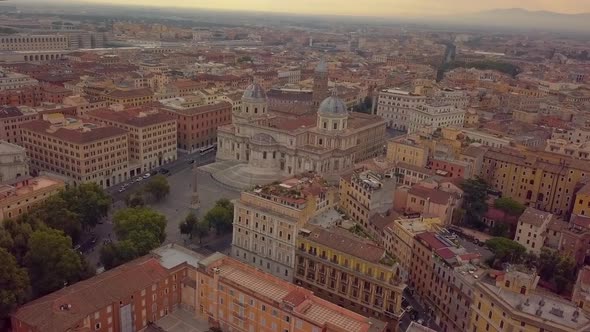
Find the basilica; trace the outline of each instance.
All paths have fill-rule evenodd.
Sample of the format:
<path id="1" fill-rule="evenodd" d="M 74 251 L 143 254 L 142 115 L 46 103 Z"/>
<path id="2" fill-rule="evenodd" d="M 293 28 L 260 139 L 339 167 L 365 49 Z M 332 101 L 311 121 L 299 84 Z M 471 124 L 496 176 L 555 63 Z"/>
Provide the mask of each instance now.
<path id="1" fill-rule="evenodd" d="M 243 176 L 250 174 L 264 174 L 266 178 L 278 179 L 310 171 L 316 172 L 328 179 L 337 180 L 341 174 L 352 169 L 355 162 L 371 158 L 383 153 L 385 141 L 385 123 L 379 116 L 361 113 L 349 112 L 344 101 L 339 98 L 335 88 L 327 98 L 328 89 L 324 65 L 320 64 L 316 69 L 316 76 L 320 84 L 314 84 L 314 100 L 319 95 L 326 98 L 317 102 L 317 110 L 301 116 L 291 116 L 287 114 L 269 112 L 266 94 L 263 88 L 255 83 L 249 86 L 243 94 L 241 108 L 232 114 L 232 124 L 218 127 L 218 140 L 217 161 L 232 161 L 237 163 Z"/>

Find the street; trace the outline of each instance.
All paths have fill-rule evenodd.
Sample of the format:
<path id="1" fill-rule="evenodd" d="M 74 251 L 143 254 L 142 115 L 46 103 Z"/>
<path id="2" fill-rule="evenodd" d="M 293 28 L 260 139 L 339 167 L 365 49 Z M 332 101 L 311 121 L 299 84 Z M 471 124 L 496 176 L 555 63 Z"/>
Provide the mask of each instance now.
<path id="1" fill-rule="evenodd" d="M 195 160 L 195 166 L 213 162 L 215 158 L 215 151 L 202 156 L 197 152 L 190 155 L 181 155 L 175 162 L 162 166 L 170 171 L 167 177 L 170 188 L 170 194 L 160 202 L 146 205 L 163 214 L 167 220 L 165 244 L 170 243 L 177 243 L 184 244 L 184 238 L 180 233 L 178 226 L 192 209 L 190 205 L 192 189 L 192 164 L 188 164 L 190 160 Z M 122 184 L 106 190 L 113 198 L 113 204 L 108 216 L 90 233 L 83 234 L 80 243 L 83 243 L 84 253 L 89 263 L 97 265 L 99 261 L 100 249 L 105 242 L 110 240 L 117 241 L 113 228 L 112 217 L 117 210 L 126 207 L 124 200 L 127 195 L 138 190 L 147 183 L 149 179 L 138 182 L 131 182 L 126 191 L 119 193 L 118 191 Z M 239 197 L 239 192 L 217 182 L 207 173 L 198 171 L 198 190 L 201 206 L 195 213 L 200 219 L 212 207 L 218 199 L 223 198 L 233 199 Z M 227 251 L 231 243 L 231 236 L 225 236 L 208 244 L 212 251 Z M 94 235 L 97 242 L 93 245 L 87 245 Z M 199 246 L 189 245 L 189 247 L 197 248 Z M 150 174 L 155 175 L 156 169 Z"/>

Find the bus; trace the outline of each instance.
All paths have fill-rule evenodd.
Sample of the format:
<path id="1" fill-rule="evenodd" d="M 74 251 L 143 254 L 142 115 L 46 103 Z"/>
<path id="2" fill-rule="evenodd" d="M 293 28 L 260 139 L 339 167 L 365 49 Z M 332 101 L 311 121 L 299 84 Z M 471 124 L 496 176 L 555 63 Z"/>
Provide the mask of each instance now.
<path id="1" fill-rule="evenodd" d="M 217 146 L 217 144 L 215 144 L 205 147 L 199 149 L 200 154 L 203 155 L 216 150 Z"/>

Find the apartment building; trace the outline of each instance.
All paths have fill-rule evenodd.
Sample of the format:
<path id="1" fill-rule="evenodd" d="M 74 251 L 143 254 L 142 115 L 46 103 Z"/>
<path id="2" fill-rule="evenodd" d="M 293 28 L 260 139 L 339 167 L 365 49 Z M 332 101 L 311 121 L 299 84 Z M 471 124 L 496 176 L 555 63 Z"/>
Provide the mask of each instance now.
<path id="1" fill-rule="evenodd" d="M 28 160 L 25 149 L 20 146 L 0 140 L 0 183 L 3 183 L 25 177 L 29 176 L 29 169 Z"/>
<path id="2" fill-rule="evenodd" d="M 178 136 L 177 141 L 178 149 L 185 151 L 192 152 L 204 147 L 213 146 L 217 141 L 217 128 L 220 126 L 230 124 L 232 117 L 232 103 L 221 101 L 213 104 L 205 105 L 186 105 L 188 106 L 168 104 L 160 109 L 176 119 L 177 123 L 177 132 Z"/>
<path id="3" fill-rule="evenodd" d="M 436 175 L 454 179 L 468 179 L 473 177 L 473 171 L 471 163 L 456 159 L 439 157 L 435 157 L 430 160 L 429 165 Z"/>
<path id="4" fill-rule="evenodd" d="M 22 145 L 21 125 L 34 120 L 38 119 L 39 116 L 36 110 L 26 107 L 20 107 L 20 108 L 8 106 L 0 106 L 0 140 L 15 144 Z"/>
<path id="5" fill-rule="evenodd" d="M 563 332 L 585 331 L 590 329 L 590 318 L 574 304 L 557 297 L 553 297 L 544 292 L 536 292 L 536 288 L 539 277 L 533 272 L 520 267 L 512 266 L 494 279 L 486 278 L 475 285 L 473 303 L 471 307 L 471 317 L 469 331 L 478 332 L 487 331 L 491 332 L 510 331 L 540 331 Z"/>
<path id="6" fill-rule="evenodd" d="M 14 89 L 18 89 L 31 86 L 36 86 L 40 83 L 31 77 L 23 74 L 10 72 L 4 70 L 0 67 L 0 91 Z"/>
<path id="7" fill-rule="evenodd" d="M 434 188 L 430 187 L 425 184 L 418 184 L 411 187 L 406 186 L 402 186 L 396 189 L 394 195 L 394 209 L 398 211 L 403 211 L 407 213 L 417 213 L 431 216 L 435 216 L 441 220 L 445 224 L 450 224 L 454 210 L 459 204 L 459 199 L 455 193 L 445 191 L 439 188 Z"/>
<path id="8" fill-rule="evenodd" d="M 393 222 L 384 229 L 388 240 L 385 243 L 385 247 L 387 251 L 395 256 L 396 261 L 406 273 L 406 278 L 412 264 L 414 245 L 414 239 L 416 235 L 424 232 L 433 231 L 432 223 L 428 222 L 421 216 L 413 217 L 395 218 Z"/>
<path id="9" fill-rule="evenodd" d="M 514 240 L 524 246 L 528 252 L 539 254 L 545 242 L 545 234 L 548 230 L 549 225 L 554 216 L 551 213 L 538 210 L 532 207 L 527 207 L 519 219 Z"/>
<path id="10" fill-rule="evenodd" d="M 289 179 L 277 184 L 272 184 L 256 189 L 242 192 L 239 200 L 234 202 L 234 227 L 231 252 L 233 257 L 249 264 L 255 265 L 261 270 L 288 281 L 292 281 L 294 274 L 296 237 L 300 230 L 311 218 L 336 205 L 338 192 L 337 188 L 329 186 L 321 177 L 310 176 Z"/>
<path id="11" fill-rule="evenodd" d="M 386 325 L 381 321 L 352 312 L 348 309 L 315 296 L 313 292 L 263 272 L 255 267 L 217 253 L 200 261 L 196 271 L 195 290 L 196 316 L 225 331 L 256 332 L 290 331 L 295 332 L 342 331 L 358 332 L 386 332 Z"/>
<path id="12" fill-rule="evenodd" d="M 561 216 L 568 216 L 573 206 L 573 198 L 581 180 L 590 174 L 590 166 L 587 162 L 545 152 L 533 151 L 519 151 L 505 148 L 501 150 L 490 149 L 485 153 L 480 174 L 495 190 L 502 192 L 503 196 L 511 197 L 520 203 L 526 205 Z"/>
<path id="13" fill-rule="evenodd" d="M 137 107 L 154 101 L 154 94 L 152 90 L 148 88 L 140 88 L 138 89 L 131 89 L 127 90 L 117 89 L 104 94 L 103 98 L 108 102 L 112 104 L 121 104 L 125 106 Z"/>
<path id="14" fill-rule="evenodd" d="M 412 186 L 425 180 L 435 175 L 434 171 L 428 168 L 416 166 L 405 162 L 397 162 L 395 168 L 394 176 L 395 176 L 398 185 Z"/>
<path id="15" fill-rule="evenodd" d="M 465 110 L 451 105 L 433 105 L 428 104 L 419 106 L 411 111 L 409 115 L 407 129 L 408 133 L 417 132 L 432 133 L 438 129 L 448 127 L 462 128 L 464 123 Z"/>
<path id="16" fill-rule="evenodd" d="M 386 89 L 380 91 L 378 95 L 376 113 L 386 121 L 389 128 L 406 131 L 408 129 L 411 110 L 416 108 L 426 102 L 426 97 L 402 90 L 396 89 Z"/>
<path id="17" fill-rule="evenodd" d="M 86 112 L 86 117 L 92 121 L 98 122 L 105 126 L 117 127 L 126 130 L 129 134 L 128 138 L 129 150 L 129 176 L 134 176 L 171 162 L 177 159 L 177 126 L 176 121 L 172 116 L 156 110 L 144 109 L 118 110 L 101 109 Z"/>
<path id="18" fill-rule="evenodd" d="M 28 178 L 7 183 L 9 184 L 0 185 L 0 222 L 6 219 L 12 218 L 16 218 L 21 215 L 28 212 L 35 204 L 39 204 L 47 198 L 57 193 L 65 187 L 64 182 L 60 180 L 46 176 Z"/>
<path id="19" fill-rule="evenodd" d="M 21 306 L 11 316 L 13 332 L 81 331 L 122 332 L 135 332 L 145 330 L 148 326 L 178 309 L 185 298 L 184 293 L 191 289 L 187 284 L 188 270 L 195 270 L 190 264 L 195 265 L 199 258 L 189 250 L 178 246 L 171 245 L 156 249 L 154 253 L 137 259 L 83 281 L 76 283 Z"/>
<path id="20" fill-rule="evenodd" d="M 427 165 L 429 154 L 429 148 L 420 144 L 414 139 L 406 136 L 396 139 L 392 139 L 387 142 L 387 147 L 386 158 L 388 162 L 396 164 L 402 162 L 418 167 L 424 167 Z"/>
<path id="21" fill-rule="evenodd" d="M 392 257 L 388 256 L 385 250 L 372 241 L 356 236 L 349 231 L 339 227 L 324 228 L 316 226 L 308 225 L 305 229 L 301 229 L 297 241 L 295 283 L 313 291 L 317 296 L 365 316 L 372 317 L 387 322 L 390 329 L 395 329 L 403 313 L 401 304 L 403 291 L 406 285 L 402 281 L 402 276 L 398 265 Z"/>
<path id="22" fill-rule="evenodd" d="M 8 35 L 0 36 L 0 51 L 35 51 L 58 50 L 64 50 L 69 49 L 69 40 L 68 36 L 59 34 L 43 35 L 31 35 L 17 34 L 15 35 Z"/>
<path id="23" fill-rule="evenodd" d="M 380 213 L 384 213 L 392 207 L 392 200 L 395 187 L 395 180 L 391 175 L 387 176 L 384 174 L 392 172 L 378 172 L 362 168 L 360 168 L 342 176 L 339 183 L 339 206 L 352 220 L 362 227 L 376 238 L 376 235 L 371 224 L 372 217 L 376 214 Z"/>
<path id="24" fill-rule="evenodd" d="M 108 126 L 101 126 L 97 124 L 60 116 L 46 116 L 44 120 L 36 120 L 21 125 L 23 140 L 23 145 L 26 149 L 30 162 L 31 171 L 54 173 L 67 179 L 69 183 L 95 182 L 104 188 L 123 182 L 129 178 L 128 133 L 124 129 Z"/>

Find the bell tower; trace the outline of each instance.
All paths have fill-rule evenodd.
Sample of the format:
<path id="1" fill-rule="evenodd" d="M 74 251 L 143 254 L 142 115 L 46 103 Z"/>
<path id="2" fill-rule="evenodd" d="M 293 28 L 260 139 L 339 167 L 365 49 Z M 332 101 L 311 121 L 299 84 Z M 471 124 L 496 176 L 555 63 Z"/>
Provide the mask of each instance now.
<path id="1" fill-rule="evenodd" d="M 324 58 L 322 58 L 316 67 L 314 71 L 314 82 L 312 96 L 312 100 L 313 110 L 316 111 L 320 104 L 325 99 L 329 96 L 328 85 L 328 67 L 326 62 Z"/>

